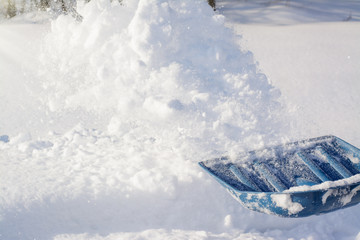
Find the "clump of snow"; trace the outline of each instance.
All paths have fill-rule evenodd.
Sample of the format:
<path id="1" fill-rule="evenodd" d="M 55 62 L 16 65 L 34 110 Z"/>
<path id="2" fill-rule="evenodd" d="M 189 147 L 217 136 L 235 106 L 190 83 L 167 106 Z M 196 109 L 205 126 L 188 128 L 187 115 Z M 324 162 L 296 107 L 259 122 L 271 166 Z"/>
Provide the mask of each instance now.
<path id="1" fill-rule="evenodd" d="M 296 214 L 303 210 L 304 208 L 300 203 L 294 202 L 292 200 L 290 195 L 288 194 L 273 194 L 272 193 L 271 198 L 276 205 L 277 206 L 287 210 L 289 213 L 290 214 Z"/>
<path id="2" fill-rule="evenodd" d="M 232 217 L 229 213 L 229 215 L 226 215 L 224 219 L 224 226 L 227 227 L 231 227 L 232 225 Z"/>

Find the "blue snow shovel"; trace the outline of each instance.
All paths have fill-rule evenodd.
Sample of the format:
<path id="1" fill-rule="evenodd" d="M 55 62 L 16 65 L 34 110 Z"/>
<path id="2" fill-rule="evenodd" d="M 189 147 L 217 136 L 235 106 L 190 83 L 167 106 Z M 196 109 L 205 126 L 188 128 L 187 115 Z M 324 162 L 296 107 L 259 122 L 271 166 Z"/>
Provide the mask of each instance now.
<path id="1" fill-rule="evenodd" d="M 237 200 L 246 208 L 260 212 L 285 217 L 303 217 L 325 213 L 352 206 L 360 202 L 360 150 L 341 139 L 334 136 L 325 136 L 315 138 L 250 152 L 239 156 L 235 159 L 223 157 L 198 163 L 202 168 L 212 176 Z"/>

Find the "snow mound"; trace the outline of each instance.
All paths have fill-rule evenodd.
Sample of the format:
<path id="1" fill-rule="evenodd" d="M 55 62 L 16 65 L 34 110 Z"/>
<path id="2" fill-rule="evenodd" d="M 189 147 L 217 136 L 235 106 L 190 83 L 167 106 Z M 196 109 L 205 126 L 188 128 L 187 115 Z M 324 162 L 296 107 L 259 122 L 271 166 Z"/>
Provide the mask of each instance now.
<path id="1" fill-rule="evenodd" d="M 81 24 L 64 15 L 52 23 L 52 32 L 48 35 L 43 56 L 44 60 L 43 84 L 46 92 L 42 98 L 52 112 L 75 112 L 79 114 L 79 109 L 101 116 L 110 133 L 122 135 L 137 128 L 141 135 L 148 135 L 158 139 L 169 139 L 172 144 L 179 143 L 178 138 L 197 139 L 202 143 L 209 143 L 203 151 L 214 149 L 229 151 L 232 147 L 238 151 L 241 146 L 261 147 L 264 143 L 274 139 L 279 131 L 277 115 L 281 108 L 278 100 L 279 92 L 270 85 L 264 75 L 258 72 L 251 53 L 240 50 L 233 40 L 233 33 L 223 25 L 224 17 L 213 13 L 204 1 L 126 1 L 123 6 L 105 1 L 92 1 L 79 11 L 85 18 Z"/>

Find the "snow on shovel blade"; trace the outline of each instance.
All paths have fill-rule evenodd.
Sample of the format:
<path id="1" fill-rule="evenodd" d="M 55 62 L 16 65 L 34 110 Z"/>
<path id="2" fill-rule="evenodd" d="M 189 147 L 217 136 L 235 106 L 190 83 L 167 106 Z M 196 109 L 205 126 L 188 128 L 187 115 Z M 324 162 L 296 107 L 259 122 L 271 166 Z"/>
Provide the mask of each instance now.
<path id="1" fill-rule="evenodd" d="M 284 217 L 303 217 L 325 213 L 352 206 L 360 202 L 360 150 L 339 138 L 334 136 L 324 136 L 251 152 L 238 156 L 235 160 L 224 157 L 198 163 L 202 168 L 211 175 L 223 186 L 227 189 L 232 196 L 248 209 Z"/>

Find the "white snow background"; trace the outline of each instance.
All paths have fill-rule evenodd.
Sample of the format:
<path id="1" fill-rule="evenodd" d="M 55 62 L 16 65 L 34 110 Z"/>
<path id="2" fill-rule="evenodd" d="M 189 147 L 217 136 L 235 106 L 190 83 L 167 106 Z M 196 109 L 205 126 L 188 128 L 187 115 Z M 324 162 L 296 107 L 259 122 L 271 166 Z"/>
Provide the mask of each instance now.
<path id="1" fill-rule="evenodd" d="M 360 239 L 360 206 L 354 207 L 319 216 L 297 219 L 286 219 L 245 210 L 217 183 L 197 166 L 197 162 L 225 154 L 230 154 L 299 139 L 332 134 L 360 147 L 360 1 L 354 1 L 253 1 L 219 1 L 216 13 L 203 1 L 177 0 L 128 0 L 122 5 L 102 0 L 94 0 L 87 4 L 79 4 L 78 9 L 84 18 L 81 23 L 68 16 L 61 16 L 50 21 L 44 16 L 35 13 L 0 21 L 0 134 L 9 136 L 10 142 L 0 141 L 0 239 L 254 239 Z"/>

